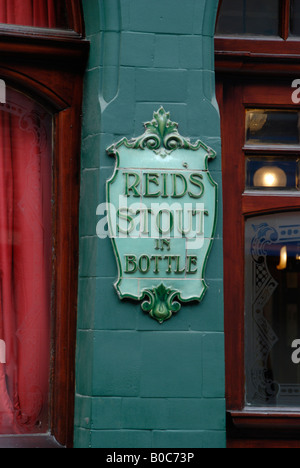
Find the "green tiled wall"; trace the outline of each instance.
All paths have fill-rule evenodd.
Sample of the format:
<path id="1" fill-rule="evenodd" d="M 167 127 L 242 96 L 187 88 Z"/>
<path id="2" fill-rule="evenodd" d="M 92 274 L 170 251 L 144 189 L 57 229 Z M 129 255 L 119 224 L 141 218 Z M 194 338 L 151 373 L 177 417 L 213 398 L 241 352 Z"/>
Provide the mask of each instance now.
<path id="1" fill-rule="evenodd" d="M 91 43 L 91 51 L 85 78 L 83 125 L 80 221 L 80 252 L 75 427 L 75 447 L 124 448 L 217 448 L 225 446 L 224 345 L 223 320 L 222 213 L 220 198 L 216 237 L 206 271 L 206 279 L 209 289 L 202 303 L 185 305 L 179 313 L 161 326 L 144 314 L 137 303 L 120 302 L 113 287 L 118 272 L 110 240 L 96 237 L 97 206 L 105 200 L 105 182 L 112 174 L 115 161 L 107 156 L 105 149 L 122 136 L 132 138 L 143 133 L 143 122 L 151 120 L 153 113 L 162 105 L 180 125 L 180 133 L 193 139 L 200 139 L 217 151 L 217 158 L 210 163 L 211 174 L 218 183 L 221 198 L 221 163 L 220 118 L 215 96 L 214 75 L 213 34 L 218 0 L 83 0 L 87 36 Z"/>

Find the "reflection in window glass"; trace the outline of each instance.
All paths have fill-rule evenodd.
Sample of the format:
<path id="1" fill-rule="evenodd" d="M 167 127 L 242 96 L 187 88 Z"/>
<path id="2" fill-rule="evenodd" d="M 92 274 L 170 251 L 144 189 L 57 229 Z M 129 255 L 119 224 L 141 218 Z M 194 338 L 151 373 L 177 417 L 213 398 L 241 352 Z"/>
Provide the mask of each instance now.
<path id="1" fill-rule="evenodd" d="M 0 0 L 0 23 L 27 26 L 31 26 L 45 28 L 58 28 L 67 29 L 68 27 L 65 0 Z"/>
<path id="2" fill-rule="evenodd" d="M 217 34 L 240 35 L 254 35 L 279 36 L 279 0 L 222 0 L 222 2 L 216 32 Z"/>
<path id="3" fill-rule="evenodd" d="M 7 88 L 7 102 L 0 106 L 0 278 L 0 434 L 15 434 L 44 433 L 48 431 L 48 412 L 50 340 L 51 256 L 52 249 L 51 238 L 51 205 L 52 117 L 36 103 L 22 94 Z"/>
<path id="4" fill-rule="evenodd" d="M 251 109 L 246 111 L 246 144 L 255 145 L 300 145 L 300 112 L 296 111 L 282 110 Z"/>
<path id="5" fill-rule="evenodd" d="M 291 18 L 290 29 L 291 35 L 296 36 L 300 36 L 300 5 L 299 0 L 291 0 Z"/>
<path id="6" fill-rule="evenodd" d="M 246 404 L 254 406 L 299 406 L 300 390 L 300 365 L 295 364 L 293 357 L 296 350 L 293 347 L 295 340 L 300 339 L 300 212 L 269 215 L 251 218 L 246 221 L 245 266 L 245 349 L 246 375 Z"/>
<path id="7" fill-rule="evenodd" d="M 283 159 L 277 156 L 272 157 L 263 156 L 259 157 L 249 157 L 246 161 L 246 189 L 251 190 L 275 190 L 298 191 L 300 190 L 300 160 L 296 157 L 286 157 Z"/>

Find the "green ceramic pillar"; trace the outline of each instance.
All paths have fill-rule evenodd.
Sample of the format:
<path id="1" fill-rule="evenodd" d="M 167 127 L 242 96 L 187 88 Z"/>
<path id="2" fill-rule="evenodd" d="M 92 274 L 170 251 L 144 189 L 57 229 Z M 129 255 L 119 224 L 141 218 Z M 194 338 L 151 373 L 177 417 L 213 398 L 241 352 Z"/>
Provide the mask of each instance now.
<path id="1" fill-rule="evenodd" d="M 75 447 L 112 448 L 224 448 L 226 439 L 225 418 L 222 236 L 222 199 L 220 116 L 215 96 L 213 39 L 218 0 L 83 0 L 86 32 L 91 48 L 85 79 L 82 138 L 80 221 L 80 251 L 76 374 Z M 136 283 L 139 291 L 150 290 L 144 296 L 144 301 L 122 297 L 116 291 L 120 271 L 109 232 L 109 222 L 105 208 L 107 197 L 107 182 L 115 179 L 117 149 L 124 148 L 127 176 L 123 174 L 113 187 L 138 200 L 140 187 L 138 176 L 131 176 L 142 165 L 133 160 L 154 152 L 150 149 L 131 149 L 130 145 L 140 144 L 144 122 L 150 122 L 161 108 L 161 121 L 155 129 L 166 137 L 169 127 L 163 128 L 163 111 L 169 115 L 168 125 L 179 124 L 169 131 L 179 135 L 177 153 L 185 152 L 187 167 L 169 169 L 163 152 L 159 155 L 160 163 L 140 170 L 143 186 L 143 199 L 150 200 L 152 195 L 162 201 L 170 191 L 175 201 L 181 202 L 189 193 L 204 200 L 203 216 L 207 221 L 207 230 L 203 237 L 209 252 L 197 265 L 195 258 L 182 260 L 186 253 L 179 243 L 172 251 L 173 260 L 164 260 L 164 275 L 177 278 L 196 272 L 193 285 L 187 292 L 177 279 L 177 294 L 172 296 L 172 281 L 155 281 L 149 286 L 149 275 L 155 279 L 162 263 L 152 250 L 155 246 L 152 238 L 150 248 L 152 257 L 148 266 L 147 251 L 129 251 L 125 242 L 122 269 L 135 279 L 135 269 L 142 271 L 143 279 L 140 283 L 130 282 L 131 294 Z M 167 256 L 169 247 L 167 243 L 155 247 L 162 248 Z M 130 226 L 123 215 L 123 228 Z M 203 196 L 200 181 L 206 186 Z M 171 185 L 167 186 L 167 171 Z M 157 227 L 164 229 L 159 219 Z"/>

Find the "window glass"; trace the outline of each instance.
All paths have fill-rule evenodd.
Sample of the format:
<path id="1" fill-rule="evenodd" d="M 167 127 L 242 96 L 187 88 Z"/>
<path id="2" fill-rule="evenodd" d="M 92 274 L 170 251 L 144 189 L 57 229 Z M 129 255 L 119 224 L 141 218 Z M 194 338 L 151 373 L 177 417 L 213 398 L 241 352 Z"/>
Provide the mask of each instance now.
<path id="1" fill-rule="evenodd" d="M 47 28 L 60 28 L 64 29 L 68 28 L 66 6 L 64 0 L 0 0 L 0 23 Z"/>
<path id="2" fill-rule="evenodd" d="M 254 35 L 279 36 L 279 0 L 222 0 L 216 32 L 218 34 L 225 34 L 232 35 L 236 34 L 241 35 Z"/>
<path id="3" fill-rule="evenodd" d="M 300 172 L 300 161 L 298 157 L 283 157 L 274 155 L 276 156 L 262 156 L 248 157 L 246 161 L 246 189 L 253 190 L 275 190 L 300 191 L 300 182 L 299 178 Z"/>
<path id="4" fill-rule="evenodd" d="M 300 212 L 292 212 L 249 218 L 246 223 L 245 262 L 245 352 L 246 374 L 246 404 L 252 406 L 299 406 L 300 388 L 300 299 L 299 291 L 300 285 Z"/>
<path id="5" fill-rule="evenodd" d="M 8 87 L 6 95 L 6 103 L 0 104 L 0 285 L 0 434 L 16 434 L 43 433 L 48 431 L 48 410 L 50 347 L 50 319 L 52 236 L 51 232 L 52 134 L 52 117 L 39 105 L 24 95 Z"/>
<path id="6" fill-rule="evenodd" d="M 246 144 L 251 145 L 300 145 L 300 112 L 291 110 L 261 109 L 251 109 L 246 111 Z"/>
<path id="7" fill-rule="evenodd" d="M 290 29 L 291 35 L 296 36 L 300 36 L 300 5 L 299 0 L 291 0 L 291 12 L 290 25 Z"/>

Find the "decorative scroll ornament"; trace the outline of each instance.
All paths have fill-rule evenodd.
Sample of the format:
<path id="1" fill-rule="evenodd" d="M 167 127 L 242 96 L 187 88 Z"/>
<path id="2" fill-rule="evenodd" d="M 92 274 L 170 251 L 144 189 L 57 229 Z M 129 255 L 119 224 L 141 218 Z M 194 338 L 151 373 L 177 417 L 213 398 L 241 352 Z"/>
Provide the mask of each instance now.
<path id="1" fill-rule="evenodd" d="M 278 338 L 264 314 L 264 309 L 278 286 L 278 284 L 271 274 L 267 264 L 267 247 L 272 245 L 278 241 L 278 232 L 266 222 L 256 226 L 252 226 L 255 233 L 251 243 L 251 254 L 253 261 L 252 265 L 254 282 L 254 294 L 252 300 L 252 330 L 255 347 L 255 352 L 251 353 L 253 357 L 250 374 L 251 376 L 251 389 L 256 401 L 261 402 L 268 402 L 276 398 L 280 388 L 278 383 L 272 377 L 271 373 L 268 369 L 268 361 L 271 351 L 277 342 Z"/>
<path id="2" fill-rule="evenodd" d="M 207 260 L 212 246 L 216 224 L 217 202 L 217 185 L 213 180 L 208 170 L 208 161 L 216 156 L 215 152 L 199 140 L 193 144 L 178 133 L 178 124 L 170 120 L 170 113 L 161 108 L 153 116 L 153 121 L 145 123 L 145 134 L 131 140 L 124 138 L 107 149 L 108 154 L 114 156 L 117 162 L 113 176 L 107 182 L 107 208 L 110 234 L 118 266 L 118 278 L 115 287 L 121 300 L 126 299 L 142 301 L 142 310 L 160 323 L 165 322 L 181 309 L 181 303 L 202 300 L 207 290 L 207 286 L 204 277 Z"/>
<path id="3" fill-rule="evenodd" d="M 170 319 L 174 313 L 178 312 L 181 308 L 181 304 L 178 302 L 173 302 L 177 295 L 181 293 L 178 291 L 174 291 L 171 289 L 167 289 L 162 283 L 160 286 L 151 290 L 145 290 L 144 294 L 149 296 L 150 302 L 144 301 L 141 306 L 143 311 L 149 313 L 150 316 L 155 319 L 160 323 L 162 323 L 166 320 Z"/>
<path id="4" fill-rule="evenodd" d="M 181 136 L 178 131 L 178 123 L 170 121 L 170 113 L 165 111 L 162 106 L 158 111 L 154 113 L 153 120 L 144 124 L 146 130 L 143 135 L 135 139 L 128 141 L 126 138 L 120 141 L 118 145 L 124 144 L 127 148 L 134 149 L 143 149 L 147 148 L 152 150 L 163 158 L 170 154 L 177 149 L 186 149 L 196 151 L 204 144 L 200 141 L 195 144 L 191 144 L 190 140 Z"/>

